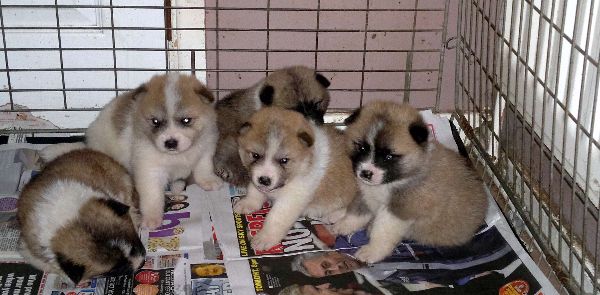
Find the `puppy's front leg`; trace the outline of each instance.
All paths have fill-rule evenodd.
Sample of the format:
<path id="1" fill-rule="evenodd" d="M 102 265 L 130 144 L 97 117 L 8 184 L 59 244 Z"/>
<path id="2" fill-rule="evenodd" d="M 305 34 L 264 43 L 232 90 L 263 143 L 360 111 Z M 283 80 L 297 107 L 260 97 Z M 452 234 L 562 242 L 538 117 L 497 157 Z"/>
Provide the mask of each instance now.
<path id="1" fill-rule="evenodd" d="M 158 227 L 162 224 L 164 208 L 164 188 L 168 181 L 166 175 L 155 168 L 146 168 L 140 167 L 134 171 L 136 189 L 140 197 L 140 210 L 142 214 L 142 226 L 150 229 L 154 229 Z"/>
<path id="2" fill-rule="evenodd" d="M 309 200 L 308 196 L 303 193 L 297 193 L 289 192 L 285 194 L 281 191 L 281 197 L 274 204 L 271 210 L 267 216 L 262 229 L 252 238 L 251 243 L 252 247 L 256 250 L 266 250 L 271 248 L 280 242 L 286 236 L 288 231 L 302 214 Z"/>
<path id="3" fill-rule="evenodd" d="M 391 213 L 386 207 L 379 209 L 374 218 L 369 235 L 369 243 L 358 250 L 355 255 L 357 259 L 369 263 L 379 262 L 392 253 L 394 249 L 410 229 L 413 221 L 407 220 L 402 220 Z"/>
<path id="4" fill-rule="evenodd" d="M 235 213 L 244 214 L 249 214 L 258 210 L 262 208 L 263 205 L 267 198 L 263 193 L 257 190 L 255 186 L 252 183 L 248 185 L 247 190 L 246 196 L 234 203 L 233 209 Z"/>
<path id="5" fill-rule="evenodd" d="M 334 223 L 331 229 L 334 234 L 341 235 L 347 235 L 355 232 L 365 227 L 373 217 L 373 215 L 368 207 L 364 202 L 361 197 L 358 196 L 354 198 L 351 204 L 350 204 L 346 213 L 341 219 Z"/>
<path id="6" fill-rule="evenodd" d="M 211 144 L 209 148 L 203 153 L 202 153 L 198 162 L 194 168 L 193 173 L 194 181 L 203 189 L 208 191 L 215 190 L 219 189 L 223 184 L 223 180 L 214 174 L 214 166 L 213 159 L 215 152 L 216 145 Z"/>

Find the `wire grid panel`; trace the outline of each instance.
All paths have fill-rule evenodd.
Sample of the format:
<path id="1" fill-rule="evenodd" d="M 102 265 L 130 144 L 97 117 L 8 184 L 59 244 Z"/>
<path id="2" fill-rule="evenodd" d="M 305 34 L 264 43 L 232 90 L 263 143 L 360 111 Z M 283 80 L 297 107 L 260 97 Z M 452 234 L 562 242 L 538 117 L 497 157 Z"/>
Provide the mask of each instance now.
<path id="1" fill-rule="evenodd" d="M 598 278 L 600 171 L 600 138 L 599 85 L 600 5 L 594 0 L 516 0 L 468 1 L 464 0 L 460 2 L 458 31 L 460 38 L 456 71 L 457 80 L 456 112 L 467 128 L 472 128 L 477 148 L 485 152 L 487 162 L 502 181 L 506 190 L 546 255 L 557 260 L 555 269 L 564 274 L 565 282 L 572 292 L 597 294 L 599 290 Z"/>
<path id="2" fill-rule="evenodd" d="M 0 81 L 4 86 L 0 91 L 0 112 L 18 112 L 24 107 L 60 128 L 85 128 L 104 104 L 117 94 L 135 87 L 153 75 L 167 71 L 195 72 L 221 98 L 232 90 L 251 86 L 271 71 L 282 67 L 299 64 L 316 68 L 331 80 L 332 108 L 350 109 L 374 99 L 387 99 L 408 102 L 417 107 L 450 109 L 452 98 L 440 100 L 441 81 L 448 6 L 448 1 L 417 0 L 405 1 L 345 1 L 319 0 L 303 1 L 263 0 L 241 1 L 228 0 L 178 1 L 141 0 L 137 2 L 112 0 L 56 0 L 34 1 L 2 0 L 0 4 L 0 23 L 4 50 L 0 58 Z"/>

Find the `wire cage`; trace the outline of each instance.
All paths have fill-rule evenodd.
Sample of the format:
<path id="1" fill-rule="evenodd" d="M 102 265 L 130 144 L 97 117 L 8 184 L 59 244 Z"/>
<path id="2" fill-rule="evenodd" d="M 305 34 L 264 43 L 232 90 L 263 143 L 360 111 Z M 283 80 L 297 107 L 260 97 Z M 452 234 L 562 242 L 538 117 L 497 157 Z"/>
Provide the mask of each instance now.
<path id="1" fill-rule="evenodd" d="M 161 0 L 120 1 L 116 0 L 47 0 L 41 1 L 1 0 L 0 5 L 0 29 L 3 41 L 0 62 L 0 133 L 12 141 L 58 133 L 81 134 L 106 102 L 119 93 L 132 89 L 153 75 L 167 71 L 177 71 L 196 74 L 220 99 L 232 90 L 248 87 L 272 71 L 288 65 L 302 64 L 315 68 L 331 80 L 331 105 L 326 120 L 336 123 L 350 110 L 375 99 L 388 99 L 450 115 L 458 128 L 471 156 L 521 240 L 544 272 L 561 292 L 597 294 L 598 290 L 598 244 L 600 183 L 600 115 L 598 108 L 600 28 L 600 6 L 595 0 L 406 0 L 400 1 L 366 0 L 251 0 Z"/>
<path id="2" fill-rule="evenodd" d="M 567 288 L 574 293 L 598 294 L 598 221 L 600 189 L 600 133 L 598 105 L 600 24 L 599 17 L 600 8 L 597 1 L 512 0 L 493 1 L 460 1 L 458 25 L 459 47 L 457 51 L 455 117 L 464 132 L 465 138 L 482 165 L 493 177 L 511 204 L 507 210 L 514 213 L 513 224 L 525 224 L 524 230 L 533 237 Z"/>

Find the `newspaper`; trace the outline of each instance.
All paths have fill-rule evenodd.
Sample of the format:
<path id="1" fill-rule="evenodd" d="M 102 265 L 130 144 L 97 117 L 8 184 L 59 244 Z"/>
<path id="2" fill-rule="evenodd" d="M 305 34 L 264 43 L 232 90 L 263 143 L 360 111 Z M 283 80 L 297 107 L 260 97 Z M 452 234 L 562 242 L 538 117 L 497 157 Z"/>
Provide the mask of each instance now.
<path id="1" fill-rule="evenodd" d="M 557 293 L 520 244 L 494 202 L 490 203 L 485 225 L 477 233 L 469 244 L 456 248 L 435 248 L 419 245 L 411 241 L 403 241 L 388 258 L 377 264 L 365 264 L 356 260 L 353 255 L 358 248 L 368 242 L 367 234 L 363 231 L 346 236 L 334 236 L 327 229 L 327 225 L 317 220 L 299 219 L 280 244 L 266 251 L 255 251 L 250 245 L 249 240 L 261 227 L 270 209 L 268 201 L 260 211 L 245 215 L 233 214 L 232 205 L 236 199 L 245 195 L 245 189 L 229 186 L 214 192 L 205 192 L 193 184 L 179 195 L 165 193 L 165 212 L 163 225 L 154 231 L 140 230 L 140 236 L 148 252 L 144 266 L 133 274 L 95 278 L 74 285 L 67 279 L 51 273 L 45 273 L 26 264 L 17 252 L 19 233 L 15 218 L 17 198 L 20 190 L 41 168 L 37 151 L 44 146 L 23 144 L 0 145 L 0 173 L 2 184 L 0 198 L 0 284 L 3 294 L 152 294 L 339 294 L 552 294 Z M 455 150 L 456 146 L 446 120 L 424 111 L 424 116 L 435 139 Z"/>

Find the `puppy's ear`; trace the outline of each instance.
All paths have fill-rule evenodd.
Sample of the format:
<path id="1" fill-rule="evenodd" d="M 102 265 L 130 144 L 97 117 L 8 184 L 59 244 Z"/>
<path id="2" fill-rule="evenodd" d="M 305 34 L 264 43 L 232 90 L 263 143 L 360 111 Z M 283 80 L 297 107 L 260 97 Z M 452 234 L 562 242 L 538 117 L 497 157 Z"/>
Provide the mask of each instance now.
<path id="1" fill-rule="evenodd" d="M 304 131 L 300 131 L 297 135 L 301 143 L 305 145 L 306 147 L 310 147 L 313 145 L 314 141 L 314 139 L 308 132 Z"/>
<path id="2" fill-rule="evenodd" d="M 138 99 L 140 95 L 141 95 L 147 92 L 147 88 L 145 84 L 142 84 L 135 89 L 131 91 L 131 98 L 134 100 Z"/>
<path id="3" fill-rule="evenodd" d="M 265 85 L 261 90 L 259 94 L 260 101 L 266 106 L 268 106 L 272 105 L 273 101 L 274 93 L 274 89 L 272 86 L 268 85 Z"/>
<path id="4" fill-rule="evenodd" d="M 417 144 L 422 145 L 427 142 L 429 136 L 429 132 L 427 126 L 421 121 L 417 121 L 419 122 L 414 122 L 409 125 L 409 131 L 412 137 L 415 141 Z"/>
<path id="5" fill-rule="evenodd" d="M 203 86 L 199 86 L 198 88 L 194 89 L 194 91 L 202 100 L 203 101 L 208 104 L 213 104 L 216 100 L 212 93 L 205 87 Z"/>
<path id="6" fill-rule="evenodd" d="M 331 83 L 330 82 L 326 77 L 319 73 L 316 73 L 315 76 L 316 80 L 324 87 L 327 88 L 329 87 Z"/>
<path id="7" fill-rule="evenodd" d="M 71 280 L 76 284 L 80 282 L 85 272 L 85 267 L 81 265 L 77 264 L 70 260 L 60 253 L 57 253 L 56 257 L 60 267 Z"/>
<path id="8" fill-rule="evenodd" d="M 362 108 L 357 108 L 353 113 L 344 120 L 344 125 L 349 125 L 355 122 L 358 118 L 360 114 Z"/>
<path id="9" fill-rule="evenodd" d="M 129 212 L 130 207 L 127 205 L 112 199 L 100 199 L 99 202 L 111 209 L 117 216 L 123 216 Z"/>
<path id="10" fill-rule="evenodd" d="M 242 135 L 246 134 L 251 127 L 251 124 L 249 122 L 245 122 L 240 128 L 238 131 L 239 136 L 240 135 Z"/>

